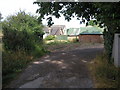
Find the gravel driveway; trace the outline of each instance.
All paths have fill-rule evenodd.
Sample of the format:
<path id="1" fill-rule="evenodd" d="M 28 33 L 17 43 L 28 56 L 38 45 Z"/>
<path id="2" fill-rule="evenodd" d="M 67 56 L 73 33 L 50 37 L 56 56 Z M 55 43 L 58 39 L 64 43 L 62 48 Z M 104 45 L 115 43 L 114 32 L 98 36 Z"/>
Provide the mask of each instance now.
<path id="1" fill-rule="evenodd" d="M 12 81 L 10 85 L 7 87 L 14 88 L 90 88 L 94 87 L 94 84 L 91 78 L 89 70 L 87 66 L 91 61 L 91 60 L 95 58 L 96 54 L 103 52 L 103 45 L 101 44 L 97 44 L 95 45 L 87 45 L 89 46 L 81 45 L 74 45 L 73 44 L 72 49 L 66 49 L 67 47 L 65 46 L 64 48 L 57 50 L 56 51 L 52 50 L 54 52 L 52 52 L 48 55 L 46 55 L 41 58 L 37 61 L 34 62 L 25 69 L 18 78 L 17 80 Z"/>

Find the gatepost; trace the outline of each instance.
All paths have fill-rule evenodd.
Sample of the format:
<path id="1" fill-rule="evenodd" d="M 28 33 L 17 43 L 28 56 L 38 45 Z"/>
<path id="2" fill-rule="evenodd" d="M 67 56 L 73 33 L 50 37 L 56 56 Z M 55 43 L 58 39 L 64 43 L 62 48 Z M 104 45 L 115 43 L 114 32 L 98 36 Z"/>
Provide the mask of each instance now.
<path id="1" fill-rule="evenodd" d="M 120 67 L 120 34 L 118 34 L 116 33 L 114 37 L 113 49 L 112 56 L 114 60 L 114 64 L 116 67 Z"/>

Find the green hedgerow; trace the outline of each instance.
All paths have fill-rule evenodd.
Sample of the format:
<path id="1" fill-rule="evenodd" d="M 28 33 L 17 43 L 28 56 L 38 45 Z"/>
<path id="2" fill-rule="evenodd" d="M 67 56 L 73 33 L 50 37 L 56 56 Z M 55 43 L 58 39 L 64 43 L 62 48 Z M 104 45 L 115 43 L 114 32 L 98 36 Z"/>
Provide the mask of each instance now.
<path id="1" fill-rule="evenodd" d="M 50 35 L 46 37 L 45 40 L 54 40 L 55 38 L 55 36 L 54 35 Z"/>

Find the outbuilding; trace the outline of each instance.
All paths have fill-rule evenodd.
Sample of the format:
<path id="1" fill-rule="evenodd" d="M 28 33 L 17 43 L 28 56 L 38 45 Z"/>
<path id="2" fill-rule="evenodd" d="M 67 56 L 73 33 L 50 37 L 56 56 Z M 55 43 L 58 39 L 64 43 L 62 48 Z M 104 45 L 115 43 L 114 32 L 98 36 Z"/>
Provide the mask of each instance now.
<path id="1" fill-rule="evenodd" d="M 79 41 L 79 42 L 86 43 L 102 43 L 103 41 L 103 29 L 99 28 L 100 27 L 91 26 L 87 26 L 85 27 L 80 27 Z"/>
<path id="2" fill-rule="evenodd" d="M 77 40 L 78 38 L 78 36 L 80 32 L 80 28 L 70 28 L 68 29 L 67 30 L 67 36 L 69 41 Z"/>

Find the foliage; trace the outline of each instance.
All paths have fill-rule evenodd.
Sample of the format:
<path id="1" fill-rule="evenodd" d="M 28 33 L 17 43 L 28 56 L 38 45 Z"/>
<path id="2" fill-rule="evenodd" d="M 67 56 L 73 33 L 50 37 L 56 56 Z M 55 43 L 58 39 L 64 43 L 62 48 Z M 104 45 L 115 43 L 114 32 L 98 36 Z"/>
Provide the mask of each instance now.
<path id="1" fill-rule="evenodd" d="M 8 19 L 2 22 L 3 34 L 4 34 L 3 38 L 4 48 L 7 50 L 18 51 L 16 50 L 22 49 L 26 51 L 31 51 L 35 49 L 35 47 L 36 49 L 35 44 L 41 43 L 42 45 L 42 36 L 43 34 L 42 29 L 42 25 L 38 25 L 40 24 L 38 23 L 36 17 L 32 16 L 29 15 L 24 12 L 20 12 L 16 15 L 10 16 L 7 18 Z"/>
<path id="2" fill-rule="evenodd" d="M 55 38 L 55 36 L 53 35 L 49 35 L 44 39 L 47 40 L 54 40 Z"/>
<path id="3" fill-rule="evenodd" d="M 71 41 L 74 43 L 76 43 L 80 41 L 78 40 L 80 39 L 76 38 Z"/>
<path id="4" fill-rule="evenodd" d="M 15 51 L 17 52 L 9 51 L 5 51 L 3 52 L 2 53 L 2 68 L 3 82 L 3 86 L 8 83 L 6 82 L 10 82 L 8 81 L 12 79 L 16 76 L 13 75 L 17 75 L 15 74 L 21 72 L 24 67 L 31 61 L 33 60 L 33 57 L 27 54 L 23 51 Z"/>
<path id="5" fill-rule="evenodd" d="M 95 88 L 120 88 L 119 84 L 120 80 L 120 75 L 119 71 L 120 73 L 120 68 L 116 68 L 113 64 L 111 64 L 107 61 L 109 61 L 108 55 L 104 54 L 97 56 L 93 61 L 93 62 L 90 66 L 92 74 L 94 78 L 95 84 Z"/>
<path id="6" fill-rule="evenodd" d="M 2 63 L 3 67 L 2 68 L 3 82 L 3 86 L 10 82 L 11 80 L 15 78 L 18 73 L 22 71 L 22 70 L 29 62 L 34 60 L 34 59 L 43 55 L 47 52 L 46 51 L 43 45 L 42 38 L 43 34 L 42 29 L 42 25 L 37 22 L 37 18 L 34 16 L 29 15 L 22 11 L 23 12 L 19 12 L 15 15 L 10 16 L 5 20 L 2 22 L 3 36 L 3 44 Z"/>
<path id="7" fill-rule="evenodd" d="M 119 12 L 120 8 L 119 3 L 120 5 L 119 1 L 118 3 L 96 3 L 95 7 L 96 6 L 97 7 L 101 7 L 99 8 L 100 12 L 96 17 L 98 21 L 99 19 L 100 23 L 99 23 L 101 27 L 106 26 L 105 30 L 104 31 L 104 44 L 107 55 L 108 53 L 109 59 L 108 59 L 111 63 L 110 59 L 111 61 L 112 49 L 113 45 L 114 35 L 116 32 L 120 33 L 120 27 L 119 22 L 120 24 L 120 18 L 119 20 L 120 15 Z"/>
<path id="8" fill-rule="evenodd" d="M 88 25 L 95 26 L 97 25 L 97 21 L 95 20 L 90 20 L 88 23 Z"/>
<path id="9" fill-rule="evenodd" d="M 46 16 L 48 16 L 47 20 L 48 20 L 48 25 L 51 26 L 53 24 L 52 17 L 50 17 L 53 16 L 56 16 L 54 17 L 58 18 L 62 15 L 66 18 L 64 19 L 70 21 L 72 17 L 75 17 L 76 16 L 78 20 L 80 20 L 80 22 L 86 23 L 85 22 L 85 20 L 90 21 L 90 17 L 92 19 L 96 19 L 97 21 L 96 25 L 97 23 L 100 27 L 104 27 L 105 29 L 106 30 L 111 33 L 111 35 L 109 35 L 110 38 L 112 34 L 112 40 L 111 38 L 112 42 L 113 42 L 113 40 L 114 33 L 119 32 L 120 34 L 120 18 L 119 20 L 120 14 L 119 15 L 120 7 L 120 2 L 111 2 L 107 3 L 103 2 L 102 3 L 96 2 L 91 2 L 93 3 L 89 2 L 88 3 L 82 2 L 34 2 L 34 4 L 38 4 L 40 8 L 38 10 L 37 8 L 37 13 L 40 13 L 40 17 L 37 19 L 41 22 L 42 19 Z M 110 49 L 111 52 L 113 50 L 110 48 L 106 48 L 107 53 Z M 113 43 L 110 42 L 111 43 L 107 43 L 111 48 Z M 105 43 L 107 40 L 107 38 L 105 38 Z M 81 17 L 82 17 L 81 21 L 80 19 Z M 49 17 L 49 15 L 52 15 L 50 16 Z M 105 33 L 104 36 L 106 35 Z M 107 47 L 106 45 L 105 47 Z"/>
<path id="10" fill-rule="evenodd" d="M 28 53 L 23 50 L 13 51 L 5 51 L 5 49 L 2 53 L 2 77 L 3 75 L 2 80 L 3 87 L 4 87 L 8 84 L 9 84 L 11 80 L 15 79 L 18 74 L 22 71 L 23 71 L 23 70 L 29 63 L 37 58 L 38 58 L 43 55 L 44 55 L 46 51 L 45 50 L 44 48 L 41 48 L 41 46 L 35 46 L 37 47 L 33 52 L 32 50 L 31 54 Z"/>
<path id="11" fill-rule="evenodd" d="M 104 41 L 105 39 L 104 43 L 104 47 L 106 51 L 106 53 L 109 57 L 109 62 L 113 61 L 112 60 L 111 58 L 113 45 L 113 40 L 114 36 L 113 33 L 106 31 L 104 31 L 103 35 L 104 33 Z"/>
<path id="12" fill-rule="evenodd" d="M 116 2 L 110 3 L 91 3 L 87 2 L 89 3 L 81 2 L 34 2 L 34 4 L 38 4 L 40 7 L 41 8 L 37 9 L 37 13 L 41 14 L 40 15 L 39 20 L 40 22 L 46 15 L 49 16 L 47 19 L 49 23 L 48 24 L 48 25 L 52 25 L 53 24 L 49 22 L 51 21 L 52 23 L 52 17 L 48 15 L 56 16 L 54 17 L 58 18 L 63 14 L 66 20 L 70 21 L 72 17 L 76 16 L 76 18 L 77 16 L 79 21 L 80 19 L 81 16 L 82 18 L 82 22 L 85 22 L 85 18 L 88 21 L 90 21 L 90 18 L 94 18 L 101 22 L 98 23 L 102 26 L 101 24 L 104 23 L 105 25 L 107 21 L 108 22 L 107 18 L 108 19 L 114 19 L 114 20 L 117 24 L 118 26 L 118 22 L 115 21 L 117 18 L 118 20 L 119 14 L 119 1 L 117 4 Z"/>

